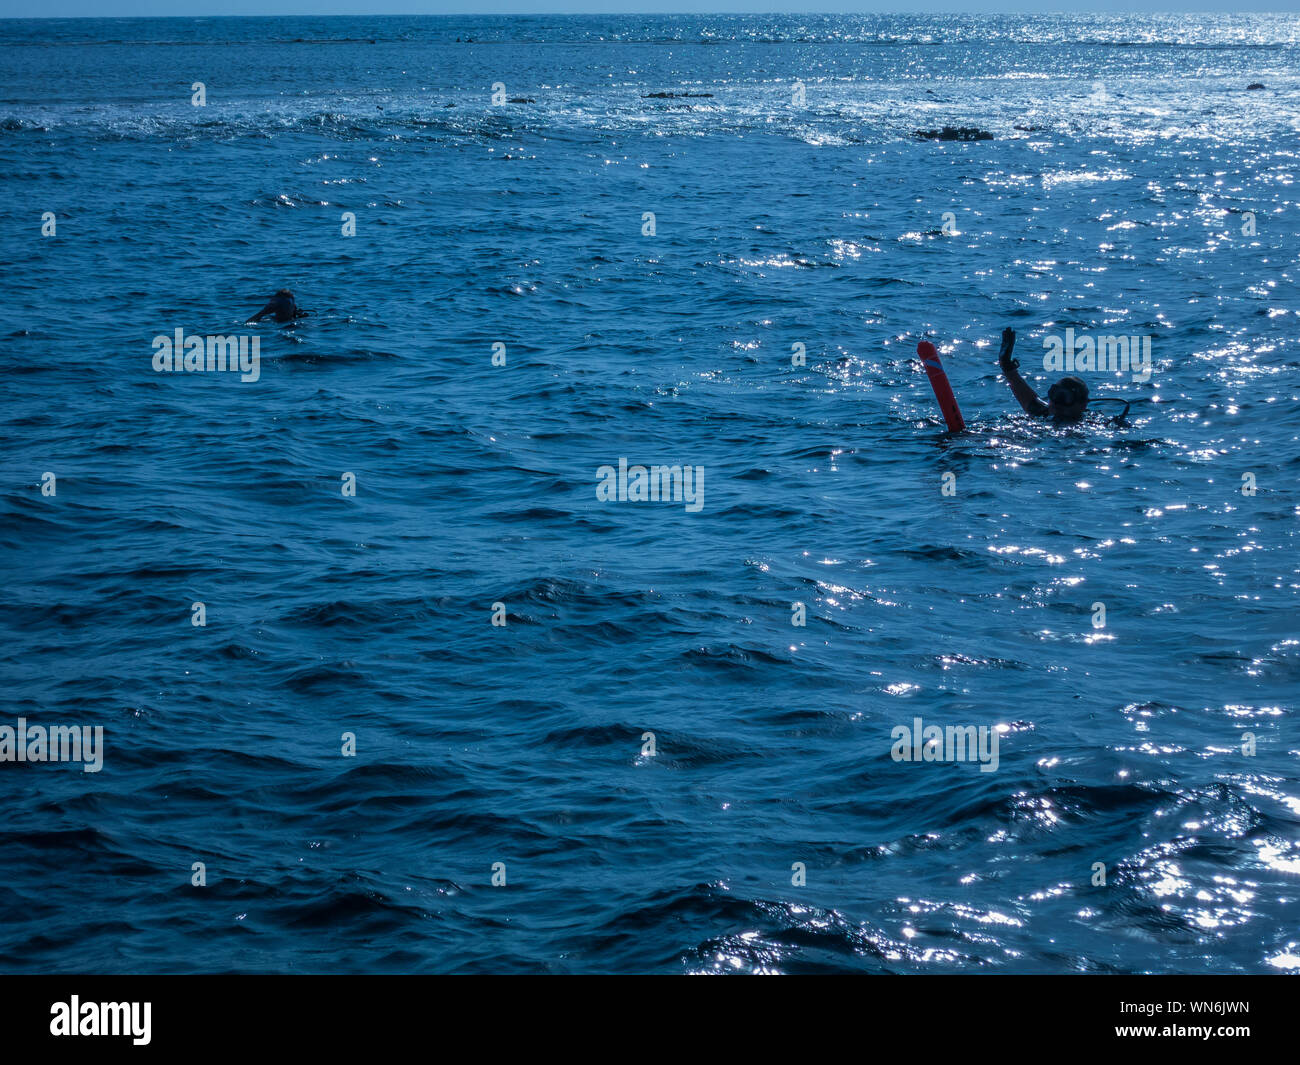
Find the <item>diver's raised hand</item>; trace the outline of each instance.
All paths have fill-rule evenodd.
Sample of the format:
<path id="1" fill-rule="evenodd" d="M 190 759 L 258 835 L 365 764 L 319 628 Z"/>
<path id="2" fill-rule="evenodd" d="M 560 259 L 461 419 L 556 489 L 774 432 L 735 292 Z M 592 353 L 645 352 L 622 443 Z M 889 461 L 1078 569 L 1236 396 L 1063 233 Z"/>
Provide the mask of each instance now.
<path id="1" fill-rule="evenodd" d="M 1008 327 L 1003 330 L 1001 348 L 999 356 L 999 363 L 1003 371 L 1019 367 L 1019 361 L 1012 357 L 1016 335 L 1014 330 Z"/>

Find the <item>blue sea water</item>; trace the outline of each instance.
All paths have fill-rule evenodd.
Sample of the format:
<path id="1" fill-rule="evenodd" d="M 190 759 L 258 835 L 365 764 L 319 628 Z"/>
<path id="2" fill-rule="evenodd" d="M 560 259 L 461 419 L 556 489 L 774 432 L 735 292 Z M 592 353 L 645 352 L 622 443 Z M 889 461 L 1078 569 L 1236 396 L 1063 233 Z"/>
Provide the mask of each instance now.
<path id="1" fill-rule="evenodd" d="M 104 726 L 103 768 L 0 761 L 0 969 L 11 972 L 1280 972 L 1300 970 L 1300 744 L 1297 740 L 1300 427 L 1300 19 L 1292 15 L 1067 17 L 822 17 L 328 18 L 0 22 L 0 101 L 2 724 Z M 1065 333 L 1151 336 L 1154 374 L 1084 373 L 1094 395 L 1140 398 L 1128 423 L 1056 427 L 1024 417 L 996 370 L 1002 327 L 1016 328 L 1022 369 L 1044 391 L 1043 340 Z M 152 339 L 176 331 L 259 337 L 261 376 L 154 372 Z M 597 469 L 620 461 L 703 466 L 703 504 L 599 501 Z M 999 729 L 999 765 L 894 760 L 894 731 L 916 720 Z M 914 348 L 927 335 L 938 343 L 970 429 L 948 435 Z M 312 313 L 292 328 L 242 323 L 282 286 Z M 980 126 L 993 140 L 951 144 L 912 135 L 942 125 Z"/>

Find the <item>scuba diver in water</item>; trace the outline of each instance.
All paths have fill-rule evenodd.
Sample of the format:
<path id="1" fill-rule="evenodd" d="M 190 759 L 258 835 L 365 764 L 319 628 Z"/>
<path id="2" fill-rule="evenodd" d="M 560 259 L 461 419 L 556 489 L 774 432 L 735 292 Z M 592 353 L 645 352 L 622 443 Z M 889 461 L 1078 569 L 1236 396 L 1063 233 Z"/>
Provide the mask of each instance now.
<path id="1" fill-rule="evenodd" d="M 265 317 L 273 317 L 277 323 L 286 323 L 305 316 L 309 313 L 297 307 L 293 294 L 289 289 L 281 289 L 274 294 L 264 308 L 248 319 L 246 324 L 253 324 Z"/>
<path id="2" fill-rule="evenodd" d="M 1019 361 L 1011 357 L 1015 341 L 1014 329 L 1003 329 L 999 365 L 1015 397 L 1027 414 L 1036 417 L 1049 417 L 1058 422 L 1065 423 L 1079 422 L 1083 417 L 1089 405 L 1089 389 L 1085 382 L 1077 376 L 1064 377 L 1048 389 L 1045 403 L 1019 373 Z"/>

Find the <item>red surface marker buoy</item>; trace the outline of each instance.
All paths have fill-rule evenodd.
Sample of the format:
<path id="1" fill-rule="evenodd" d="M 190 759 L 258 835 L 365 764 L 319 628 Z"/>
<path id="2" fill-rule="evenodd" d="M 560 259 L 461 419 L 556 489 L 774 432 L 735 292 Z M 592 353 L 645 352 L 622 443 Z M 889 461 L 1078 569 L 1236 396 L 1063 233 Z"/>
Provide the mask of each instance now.
<path id="1" fill-rule="evenodd" d="M 946 374 L 939 359 L 936 347 L 929 340 L 918 343 L 917 352 L 926 371 L 931 385 L 949 430 L 955 432 L 965 431 L 965 423 Z"/>

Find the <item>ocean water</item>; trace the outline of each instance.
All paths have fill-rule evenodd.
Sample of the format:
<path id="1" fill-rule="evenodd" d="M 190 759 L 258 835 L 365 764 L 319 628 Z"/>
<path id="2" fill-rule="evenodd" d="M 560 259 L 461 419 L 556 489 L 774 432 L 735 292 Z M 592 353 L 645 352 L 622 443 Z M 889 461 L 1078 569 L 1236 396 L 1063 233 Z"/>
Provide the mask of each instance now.
<path id="1" fill-rule="evenodd" d="M 1285 972 L 1300 969 L 1300 792 L 1297 490 L 1300 471 L 1300 18 L 1198 15 L 1147 17 L 666 17 L 103 20 L 0 22 L 0 336 L 4 337 L 0 516 L 2 725 L 103 726 L 102 766 L 0 761 L 0 969 L 10 972 Z M 1152 375 L 1081 370 L 1095 396 L 1138 398 L 1128 422 L 1056 427 L 1024 417 L 996 370 L 998 336 L 1015 327 L 1022 370 L 1045 391 L 1044 344 L 1066 333 L 1150 337 Z M 155 372 L 153 340 L 175 333 L 258 337 L 259 375 Z M 702 467 L 700 504 L 599 500 L 598 469 L 620 462 Z M 998 762 L 895 760 L 896 734 L 917 720 L 997 736 Z M 924 336 L 937 342 L 970 428 L 949 435 L 914 351 Z M 290 328 L 242 322 L 282 286 L 311 314 Z M 980 126 L 993 140 L 951 144 L 912 135 L 942 125 Z"/>

